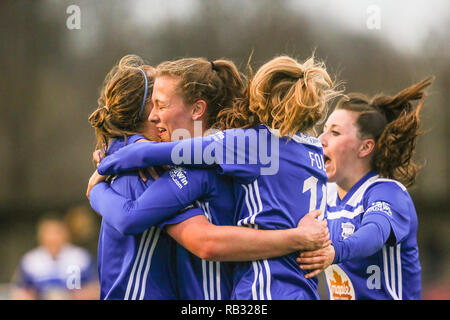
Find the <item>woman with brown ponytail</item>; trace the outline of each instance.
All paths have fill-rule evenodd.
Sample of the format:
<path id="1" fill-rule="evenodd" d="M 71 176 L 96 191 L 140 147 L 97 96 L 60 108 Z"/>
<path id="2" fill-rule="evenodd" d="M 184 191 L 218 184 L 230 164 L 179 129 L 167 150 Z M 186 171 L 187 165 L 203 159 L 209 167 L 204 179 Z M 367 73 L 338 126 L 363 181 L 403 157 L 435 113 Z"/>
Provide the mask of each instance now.
<path id="1" fill-rule="evenodd" d="M 102 219 L 98 248 L 98 265 L 100 285 L 100 299 L 177 299 L 177 287 L 174 281 L 175 273 L 170 253 L 176 244 L 169 236 L 156 227 L 146 228 L 135 234 L 125 234 L 113 226 L 111 222 L 106 219 Z M 154 125 L 147 120 L 152 108 L 151 95 L 153 84 L 154 68 L 145 64 L 140 57 L 133 55 L 127 55 L 106 75 L 98 102 L 98 108 L 89 116 L 89 121 L 95 129 L 97 140 L 97 149 L 102 148 L 102 156 L 107 156 L 113 154 L 123 147 L 141 141 L 153 140 L 158 141 L 156 129 Z M 143 182 L 136 171 L 115 176 L 111 183 L 112 188 L 120 194 L 135 199 L 155 181 L 150 175 L 147 181 Z M 195 215 L 198 209 L 191 209 L 184 213 Z M 151 268 L 147 268 L 148 262 L 152 261 Z"/>
<path id="2" fill-rule="evenodd" d="M 325 166 L 329 180 L 327 193 L 327 218 L 333 245 L 325 249 L 301 254 L 298 261 L 303 270 L 314 270 L 308 276 L 313 276 L 325 269 L 330 299 L 421 299 L 421 272 L 416 235 L 417 231 L 417 216 L 413 202 L 406 188 L 413 185 L 418 171 L 413 156 L 420 125 L 419 113 L 423 105 L 425 94 L 424 90 L 431 85 L 433 78 L 427 78 L 391 96 L 380 94 L 370 98 L 360 94 L 350 94 L 338 102 L 336 109 L 329 117 L 320 138 L 324 146 Z M 413 106 L 413 101 L 418 101 L 417 106 Z"/>

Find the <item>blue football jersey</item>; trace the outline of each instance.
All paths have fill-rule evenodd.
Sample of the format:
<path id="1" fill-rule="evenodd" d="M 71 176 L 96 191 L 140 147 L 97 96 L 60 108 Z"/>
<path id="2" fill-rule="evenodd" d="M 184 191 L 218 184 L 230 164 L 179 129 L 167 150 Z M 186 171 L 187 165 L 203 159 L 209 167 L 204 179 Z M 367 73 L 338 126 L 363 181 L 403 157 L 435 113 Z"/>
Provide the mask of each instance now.
<path id="1" fill-rule="evenodd" d="M 344 241 L 351 238 L 354 233 L 358 231 L 364 218 L 376 215 L 388 219 L 391 230 L 391 235 L 379 251 L 369 256 L 354 259 L 331 265 L 325 272 L 330 299 L 334 300 L 343 299 L 366 299 L 385 300 L 420 299 L 421 293 L 421 271 L 416 234 L 418 225 L 416 213 L 413 202 L 406 188 L 397 181 L 379 177 L 375 172 L 370 172 L 355 184 L 342 200 L 338 197 L 336 184 L 329 182 L 327 193 L 327 219 L 332 241 Z"/>
<path id="2" fill-rule="evenodd" d="M 307 213 L 315 209 L 325 209 L 326 175 L 324 166 L 322 145 L 318 139 L 301 133 L 289 138 L 279 138 L 278 131 L 269 129 L 263 125 L 249 129 L 232 129 L 218 132 L 209 136 L 168 143 L 150 143 L 131 146 L 124 148 L 101 163 L 98 169 L 102 175 L 160 164 L 178 164 L 200 166 L 216 166 L 219 173 L 233 177 L 233 187 L 236 200 L 236 225 L 261 229 L 282 229 L 296 227 L 300 219 Z M 244 263 L 238 263 L 235 269 L 233 299 L 318 299 L 317 288 L 317 278 L 305 279 L 304 274 L 295 261 L 296 253 L 282 257 Z"/>
<path id="3" fill-rule="evenodd" d="M 213 169 L 204 169 L 186 168 L 177 166 L 161 175 L 156 181 L 137 197 L 131 197 L 124 196 L 114 190 L 105 183 L 100 184 L 92 189 L 90 199 L 93 208 L 102 213 L 103 218 L 120 231 L 127 234 L 138 233 L 158 223 L 159 230 L 167 225 L 181 222 L 197 214 L 204 214 L 211 223 L 218 225 L 233 225 L 235 204 L 231 179 L 219 174 Z M 177 292 L 179 299 L 201 300 L 230 299 L 232 284 L 232 270 L 233 264 L 228 262 L 215 262 L 199 259 L 177 243 L 171 264 L 176 268 Z M 175 214 L 180 210 L 192 204 L 194 201 L 197 206 L 197 212 L 191 209 L 180 214 Z"/>
<path id="4" fill-rule="evenodd" d="M 176 269 L 174 265 L 174 260 L 176 253 L 176 242 L 161 229 L 156 226 L 148 227 L 136 234 L 124 234 L 122 230 L 113 225 L 115 221 L 103 218 L 99 237 L 98 256 L 98 267 L 101 292 L 100 299 L 120 299 L 131 300 L 154 299 L 178 299 L 178 287 L 176 277 Z M 136 172 L 130 172 L 114 177 L 110 187 L 114 192 L 130 199 L 136 199 L 155 181 L 150 178 L 144 183 Z M 126 142 L 122 139 L 114 140 L 108 150 L 108 154 L 112 154 L 128 143 L 132 143 L 144 137 L 139 135 L 129 136 Z M 91 198 L 96 192 L 97 185 L 92 190 Z M 191 209 L 195 215 L 197 209 Z M 101 209 L 99 214 L 106 214 Z M 189 215 L 189 210 L 183 214 Z"/>

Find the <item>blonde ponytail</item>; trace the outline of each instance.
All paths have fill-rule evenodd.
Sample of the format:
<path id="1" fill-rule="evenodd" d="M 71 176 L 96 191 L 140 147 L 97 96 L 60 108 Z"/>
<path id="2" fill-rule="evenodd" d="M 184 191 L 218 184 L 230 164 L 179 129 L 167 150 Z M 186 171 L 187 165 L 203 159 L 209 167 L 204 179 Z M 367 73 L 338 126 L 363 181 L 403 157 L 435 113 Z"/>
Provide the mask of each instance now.
<path id="1" fill-rule="evenodd" d="M 331 79 L 327 72 L 323 63 L 318 62 L 312 57 L 300 64 L 292 58 L 285 56 L 275 58 L 264 64 L 248 82 L 245 97 L 236 102 L 232 108 L 223 111 L 219 114 L 218 123 L 220 128 L 247 127 L 263 124 L 273 129 L 278 129 L 280 136 L 292 137 L 296 132 L 309 132 L 325 115 L 329 101 L 340 94 L 334 87 Z"/>

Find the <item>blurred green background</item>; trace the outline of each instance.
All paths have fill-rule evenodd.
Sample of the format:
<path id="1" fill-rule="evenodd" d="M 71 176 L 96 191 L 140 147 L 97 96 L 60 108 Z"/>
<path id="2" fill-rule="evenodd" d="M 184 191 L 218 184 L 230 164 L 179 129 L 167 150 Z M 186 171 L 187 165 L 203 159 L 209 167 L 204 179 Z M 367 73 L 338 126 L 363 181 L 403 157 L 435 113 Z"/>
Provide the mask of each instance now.
<path id="1" fill-rule="evenodd" d="M 248 57 L 253 52 L 252 66 L 256 68 L 275 55 L 286 54 L 305 60 L 314 50 L 317 57 L 325 61 L 330 74 L 345 82 L 346 92 L 359 91 L 370 95 L 380 92 L 392 94 L 429 75 L 437 76 L 422 113 L 424 134 L 418 141 L 416 158 L 423 167 L 416 184 L 410 191 L 415 202 L 420 222 L 418 235 L 423 274 L 424 298 L 449 297 L 450 275 L 449 235 L 450 217 L 449 177 L 450 159 L 449 155 L 450 47 L 450 2 L 446 0 L 381 1 L 351 0 L 282 1 L 274 0 L 129 0 L 71 0 L 21 1 L 0 1 L 0 106 L 0 283 L 8 284 L 22 255 L 36 245 L 35 226 L 39 217 L 50 211 L 66 216 L 72 227 L 74 242 L 86 247 L 95 255 L 100 218 L 91 211 L 85 193 L 87 182 L 94 168 L 91 157 L 95 142 L 94 132 L 86 119 L 95 108 L 100 87 L 106 73 L 125 54 L 133 53 L 142 56 L 152 65 L 168 60 L 191 56 L 232 59 L 244 72 Z M 67 9 L 72 5 L 79 7 L 79 25 L 74 29 L 73 11 Z"/>

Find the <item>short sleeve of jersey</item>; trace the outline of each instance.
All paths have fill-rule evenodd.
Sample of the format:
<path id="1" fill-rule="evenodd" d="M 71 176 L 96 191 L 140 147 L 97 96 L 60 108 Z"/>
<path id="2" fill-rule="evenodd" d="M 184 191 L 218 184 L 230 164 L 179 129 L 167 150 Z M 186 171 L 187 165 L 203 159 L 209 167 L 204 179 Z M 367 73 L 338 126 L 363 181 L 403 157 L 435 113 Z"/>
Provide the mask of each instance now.
<path id="1" fill-rule="evenodd" d="M 364 198 L 364 207 L 366 208 L 363 220 L 371 215 L 380 215 L 386 217 L 389 221 L 392 230 L 395 236 L 396 243 L 398 243 L 405 239 L 410 230 L 410 220 L 411 200 L 407 192 L 406 188 L 394 181 L 384 181 L 380 182 L 376 182 L 367 189 Z"/>
<path id="2" fill-rule="evenodd" d="M 259 176 L 259 172 L 260 168 L 256 165 L 250 165 L 228 164 L 223 164 L 217 169 L 217 173 L 229 176 L 236 180 L 236 182 L 243 183 L 248 183 L 254 180 Z"/>

